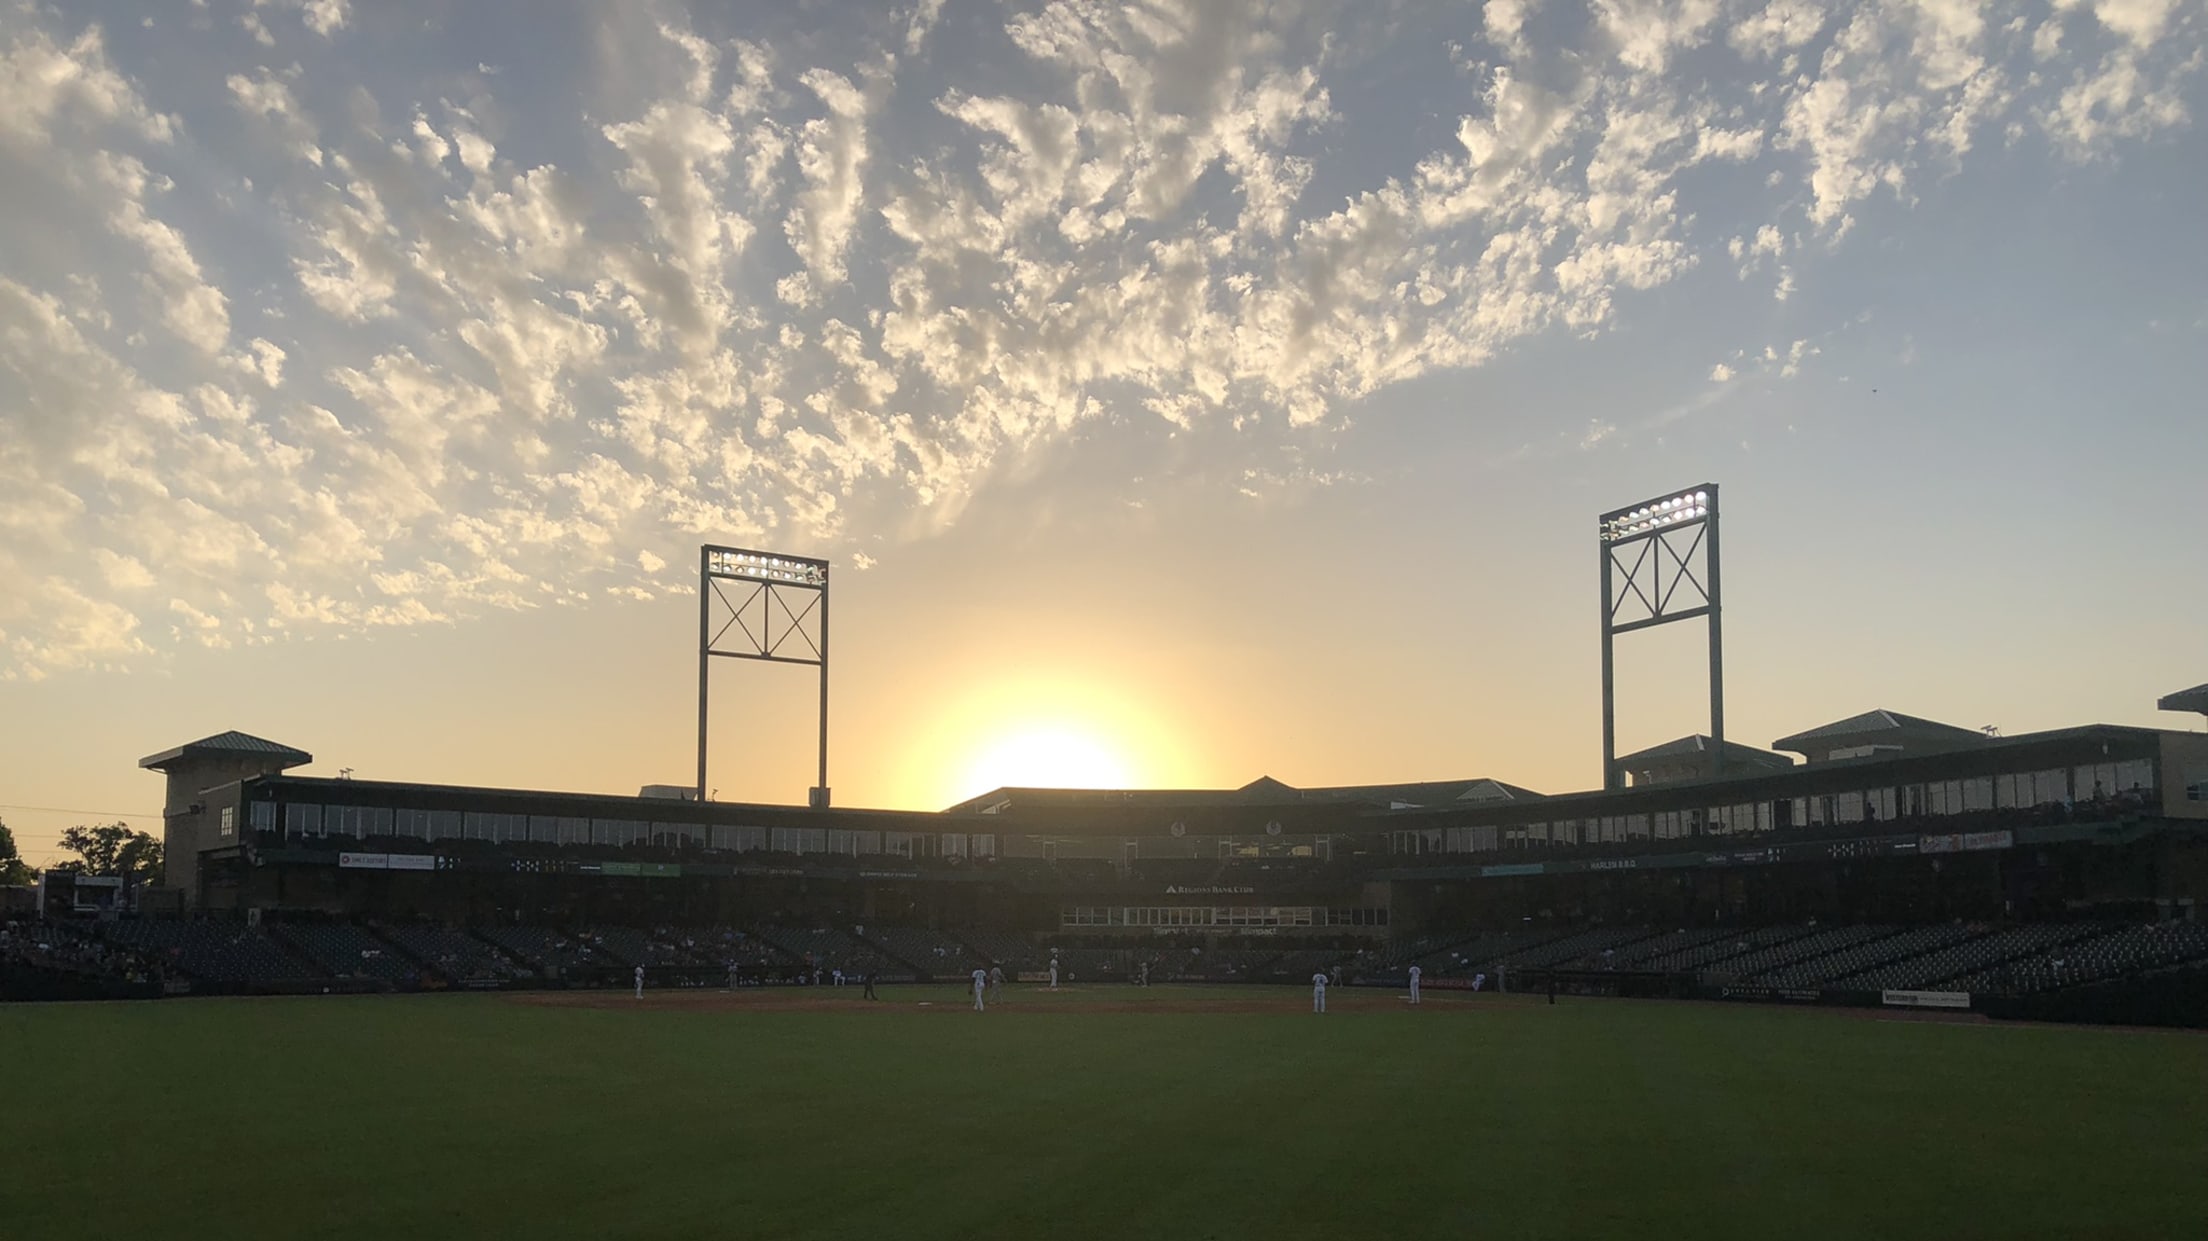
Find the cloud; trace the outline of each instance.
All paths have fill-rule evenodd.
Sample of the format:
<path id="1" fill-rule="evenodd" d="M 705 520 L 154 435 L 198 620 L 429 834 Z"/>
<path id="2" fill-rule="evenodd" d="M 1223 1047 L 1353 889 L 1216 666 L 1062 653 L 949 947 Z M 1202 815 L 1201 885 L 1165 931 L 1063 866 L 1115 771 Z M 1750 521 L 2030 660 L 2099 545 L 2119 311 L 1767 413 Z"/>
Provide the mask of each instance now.
<path id="1" fill-rule="evenodd" d="M 1592 337 L 1664 312 L 1649 295 L 1704 267 L 1759 277 L 1800 316 L 1835 258 L 1915 207 L 1924 186 L 1989 161 L 2117 161 L 2192 120 L 2207 17 L 2176 0 L 2070 0 L 1991 9 L 1962 0 L 1599 0 L 1582 10 L 1498 0 L 1467 19 L 1446 71 L 1418 79 L 1425 34 L 1335 1 L 1047 0 L 1011 11 L 916 2 L 885 20 L 808 32 L 730 9 L 607 10 L 576 35 L 603 59 L 579 79 L 442 67 L 429 33 L 392 29 L 372 68 L 346 58 L 371 10 L 332 0 L 273 0 L 240 15 L 272 48 L 230 36 L 193 75 L 55 10 L 17 6 L 0 19 L 0 180 L 14 197 L 0 264 L 0 581 L 0 677 L 136 664 L 172 648 L 360 631 L 665 590 L 665 549 L 704 539 L 766 540 L 870 565 L 881 544 L 942 530 L 999 474 L 1109 422 L 1160 445 L 1198 437 L 1233 459 L 1219 485 L 1268 495 L 1350 477 L 1280 460 L 1347 434 L 1359 400 L 1397 383 L 1481 366 L 1539 336 Z M 1614 448 L 1743 388 L 1800 374 L 1823 339 L 1813 324 L 1712 365 L 1708 390 L 1664 415 L 1544 428 L 1541 453 Z"/>

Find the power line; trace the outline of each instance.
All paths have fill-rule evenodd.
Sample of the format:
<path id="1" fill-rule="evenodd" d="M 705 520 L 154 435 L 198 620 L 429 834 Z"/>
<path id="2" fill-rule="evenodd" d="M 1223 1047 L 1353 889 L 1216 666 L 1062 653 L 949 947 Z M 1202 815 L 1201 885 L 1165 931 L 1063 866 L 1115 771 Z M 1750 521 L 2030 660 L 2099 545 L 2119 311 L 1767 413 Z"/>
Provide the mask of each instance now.
<path id="1" fill-rule="evenodd" d="M 0 803 L 0 810 L 11 810 L 50 813 L 77 814 L 120 818 L 135 817 L 157 817 L 159 812 L 147 811 L 116 811 L 8 804 Z"/>

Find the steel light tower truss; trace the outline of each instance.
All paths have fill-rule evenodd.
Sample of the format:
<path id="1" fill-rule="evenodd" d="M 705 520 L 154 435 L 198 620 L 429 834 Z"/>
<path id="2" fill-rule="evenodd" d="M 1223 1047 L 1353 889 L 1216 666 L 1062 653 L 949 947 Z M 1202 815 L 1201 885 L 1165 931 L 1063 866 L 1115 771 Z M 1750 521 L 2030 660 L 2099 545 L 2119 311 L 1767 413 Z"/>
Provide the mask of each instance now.
<path id="1" fill-rule="evenodd" d="M 1598 523 L 1602 592 L 1601 661 L 1604 789 L 1621 787 L 1616 759 L 1614 668 L 1613 642 L 1617 635 L 1680 621 L 1706 617 L 1709 644 L 1710 728 L 1709 773 L 1714 777 L 1723 772 L 1724 735 L 1718 486 L 1706 483 L 1600 515 Z"/>
<path id="2" fill-rule="evenodd" d="M 824 560 L 704 544 L 700 552 L 697 796 L 701 802 L 708 796 L 708 704 L 711 661 L 717 657 L 815 666 L 819 668 L 818 779 L 807 800 L 814 808 L 828 807 L 828 650 L 829 563 Z"/>

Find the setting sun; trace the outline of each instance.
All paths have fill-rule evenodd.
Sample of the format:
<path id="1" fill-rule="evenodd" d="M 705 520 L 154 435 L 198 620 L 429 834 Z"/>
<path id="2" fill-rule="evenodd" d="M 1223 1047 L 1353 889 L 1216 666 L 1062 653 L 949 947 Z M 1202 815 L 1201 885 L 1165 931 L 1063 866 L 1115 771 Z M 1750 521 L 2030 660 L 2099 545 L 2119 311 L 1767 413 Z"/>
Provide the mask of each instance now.
<path id="1" fill-rule="evenodd" d="M 964 784 L 973 795 L 999 787 L 1123 788 L 1134 784 L 1132 767 L 1127 758 L 1106 742 L 1074 726 L 1055 724 L 1023 727 L 989 741 L 967 769 Z"/>

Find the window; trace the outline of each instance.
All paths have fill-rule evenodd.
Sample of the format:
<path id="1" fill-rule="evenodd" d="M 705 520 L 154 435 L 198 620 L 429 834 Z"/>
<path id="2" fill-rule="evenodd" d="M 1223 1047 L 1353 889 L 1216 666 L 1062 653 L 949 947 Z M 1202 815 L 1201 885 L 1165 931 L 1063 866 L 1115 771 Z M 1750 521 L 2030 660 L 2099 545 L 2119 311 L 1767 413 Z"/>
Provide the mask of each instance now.
<path id="1" fill-rule="evenodd" d="M 321 815 L 322 807 L 317 804 L 305 804 L 293 803 L 285 806 L 285 833 L 286 837 L 303 836 L 318 836 L 322 833 Z"/>

